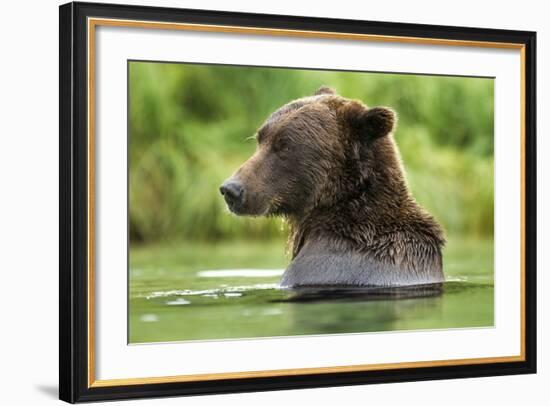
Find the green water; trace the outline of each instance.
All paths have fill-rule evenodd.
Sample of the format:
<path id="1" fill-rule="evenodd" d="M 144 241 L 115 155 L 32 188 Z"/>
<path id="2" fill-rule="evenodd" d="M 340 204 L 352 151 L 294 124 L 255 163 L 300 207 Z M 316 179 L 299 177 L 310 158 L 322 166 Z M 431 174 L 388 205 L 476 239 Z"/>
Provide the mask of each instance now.
<path id="1" fill-rule="evenodd" d="M 448 281 L 444 285 L 417 289 L 312 289 L 293 291 L 278 289 L 277 283 L 287 263 L 284 253 L 284 243 L 278 241 L 263 243 L 244 241 L 215 244 L 181 242 L 151 246 L 132 246 L 130 251 L 129 324 L 129 343 L 135 343 L 242 338 L 403 330 L 480 327 L 493 325 L 493 240 L 450 239 L 444 253 L 444 270 Z"/>

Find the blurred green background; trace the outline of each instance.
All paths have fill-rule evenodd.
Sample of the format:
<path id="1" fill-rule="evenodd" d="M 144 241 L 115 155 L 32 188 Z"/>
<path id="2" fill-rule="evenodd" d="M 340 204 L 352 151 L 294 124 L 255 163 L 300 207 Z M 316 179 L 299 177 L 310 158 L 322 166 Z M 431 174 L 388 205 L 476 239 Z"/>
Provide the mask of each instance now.
<path id="1" fill-rule="evenodd" d="M 493 325 L 493 79 L 383 74 L 159 63 L 131 62 L 129 68 L 129 180 L 130 262 L 129 343 L 206 339 L 487 326 Z M 272 112 L 291 100 L 312 94 L 322 85 L 332 86 L 342 96 L 359 99 L 371 106 L 381 105 L 392 106 L 399 114 L 399 123 L 395 135 L 413 194 L 444 226 L 448 239 L 443 261 L 447 282 L 442 296 L 401 300 L 390 299 L 334 301 L 329 297 L 313 306 L 306 303 L 284 303 L 288 292 L 276 288 L 280 277 L 289 260 L 285 253 L 286 230 L 282 220 L 236 217 L 228 212 L 217 188 L 255 151 L 255 142 L 251 137 Z"/>
<path id="2" fill-rule="evenodd" d="M 291 100 L 312 94 L 322 85 L 333 86 L 341 96 L 363 100 L 368 106 L 384 105 L 393 107 L 398 113 L 399 121 L 395 136 L 402 155 L 410 186 L 416 199 L 441 222 L 449 236 L 493 237 L 493 79 L 393 74 L 364 73 L 166 63 L 129 62 L 129 122 L 130 240 L 136 244 L 178 240 L 213 241 L 228 239 L 280 240 L 285 235 L 283 222 L 278 219 L 246 219 L 229 215 L 218 191 L 219 184 L 253 153 L 256 141 L 249 139 L 270 113 Z"/>

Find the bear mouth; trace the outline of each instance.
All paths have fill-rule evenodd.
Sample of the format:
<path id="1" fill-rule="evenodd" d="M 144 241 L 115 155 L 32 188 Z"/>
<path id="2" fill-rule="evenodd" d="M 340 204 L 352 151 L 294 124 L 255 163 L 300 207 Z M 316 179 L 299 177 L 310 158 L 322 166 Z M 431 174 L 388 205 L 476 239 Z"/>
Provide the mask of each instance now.
<path id="1" fill-rule="evenodd" d="M 239 216 L 262 217 L 270 215 L 270 207 L 262 208 L 257 207 L 253 204 L 247 204 L 252 202 L 248 202 L 244 199 L 240 201 L 237 201 L 229 199 L 225 199 L 226 205 L 229 211 L 233 214 Z"/>
<path id="2" fill-rule="evenodd" d="M 242 211 L 241 207 L 242 205 L 238 203 L 229 201 L 228 202 L 226 198 L 226 205 L 229 211 L 234 214 L 237 215 L 242 215 L 246 214 Z"/>
<path id="3" fill-rule="evenodd" d="M 250 215 L 251 217 L 254 213 L 248 206 L 244 198 L 240 199 L 233 199 L 224 195 L 224 199 L 227 207 L 230 212 L 238 216 L 245 216 Z"/>

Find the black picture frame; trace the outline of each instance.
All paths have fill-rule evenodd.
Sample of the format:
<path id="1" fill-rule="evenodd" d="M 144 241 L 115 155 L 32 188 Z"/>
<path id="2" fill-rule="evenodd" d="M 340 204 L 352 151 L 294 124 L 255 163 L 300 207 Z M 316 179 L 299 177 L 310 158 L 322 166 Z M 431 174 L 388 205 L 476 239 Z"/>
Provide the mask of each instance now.
<path id="1" fill-rule="evenodd" d="M 348 20 L 151 7 L 85 3 L 76 2 L 60 6 L 60 33 L 59 37 L 60 63 L 60 102 L 59 109 L 60 141 L 59 176 L 60 188 L 59 315 L 60 319 L 59 332 L 59 398 L 68 402 L 76 402 L 135 398 L 258 391 L 457 378 L 536 373 L 536 32 Z M 95 17 L 149 21 L 300 30 L 420 38 L 519 44 L 524 46 L 525 57 L 524 106 L 525 158 L 524 165 L 524 280 L 524 361 L 407 368 L 354 372 L 318 373 L 299 375 L 211 380 L 207 381 L 156 383 L 94 387 L 89 385 L 88 372 L 88 281 L 86 274 L 88 263 L 88 229 L 87 214 L 89 199 L 87 184 L 87 21 L 88 17 Z"/>

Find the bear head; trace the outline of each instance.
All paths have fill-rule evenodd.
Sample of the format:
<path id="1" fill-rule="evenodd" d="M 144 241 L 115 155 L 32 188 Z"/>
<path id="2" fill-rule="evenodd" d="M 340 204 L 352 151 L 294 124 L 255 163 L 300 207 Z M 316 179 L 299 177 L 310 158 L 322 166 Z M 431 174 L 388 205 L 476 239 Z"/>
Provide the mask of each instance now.
<path id="1" fill-rule="evenodd" d="M 391 134 L 396 124 L 396 113 L 389 107 L 368 107 L 360 101 L 347 99 L 338 95 L 330 88 L 321 87 L 314 95 L 295 100 L 279 108 L 265 121 L 256 133 L 257 147 L 254 153 L 220 188 L 229 209 L 237 215 L 263 216 L 276 215 L 299 217 L 316 207 L 330 207 L 341 200 L 365 191 L 367 185 L 383 184 L 391 189 L 390 193 L 406 192 L 399 157 Z"/>

